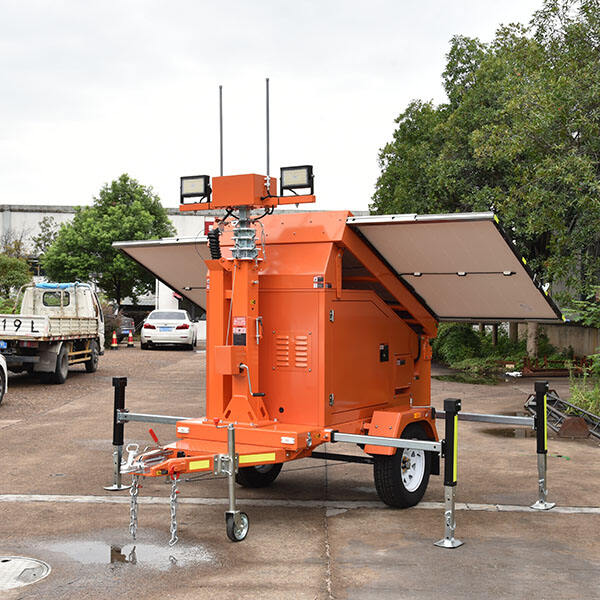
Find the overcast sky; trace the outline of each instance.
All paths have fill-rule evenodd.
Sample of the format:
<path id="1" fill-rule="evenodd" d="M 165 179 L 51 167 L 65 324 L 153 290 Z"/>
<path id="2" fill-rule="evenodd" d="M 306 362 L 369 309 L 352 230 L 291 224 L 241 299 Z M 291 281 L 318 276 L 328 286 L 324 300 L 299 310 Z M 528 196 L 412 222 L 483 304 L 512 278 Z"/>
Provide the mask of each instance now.
<path id="1" fill-rule="evenodd" d="M 413 3 L 406 0 L 254 0 L 250 1 L 128 0 L 93 2 L 69 0 L 0 0 L 0 204 L 89 204 L 102 185 L 126 172 L 146 185 L 152 185 L 166 206 L 177 206 L 180 175 L 219 174 L 218 131 L 218 84 L 224 85 L 225 174 L 265 172 L 265 76 L 271 80 L 271 172 L 278 177 L 280 165 L 314 164 L 318 209 L 367 209 L 378 173 L 377 152 L 392 136 L 395 118 L 413 98 L 445 100 L 440 80 L 451 35 L 463 34 L 489 41 L 500 23 L 527 22 L 542 0 L 421 0 Z"/>

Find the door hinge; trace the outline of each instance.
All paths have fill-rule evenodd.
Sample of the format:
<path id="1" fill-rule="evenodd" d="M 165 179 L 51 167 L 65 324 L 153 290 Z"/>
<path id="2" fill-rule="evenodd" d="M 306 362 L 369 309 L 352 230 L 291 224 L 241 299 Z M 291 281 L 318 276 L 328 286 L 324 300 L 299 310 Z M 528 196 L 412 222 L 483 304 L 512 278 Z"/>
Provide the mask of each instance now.
<path id="1" fill-rule="evenodd" d="M 331 406 L 335 405 L 334 404 L 335 397 L 333 393 L 332 392 L 330 395 L 329 393 L 329 405 Z"/>
<path id="2" fill-rule="evenodd" d="M 329 312 L 329 318 L 330 322 L 334 322 L 335 318 L 335 314 L 334 309 L 331 309 Z"/>

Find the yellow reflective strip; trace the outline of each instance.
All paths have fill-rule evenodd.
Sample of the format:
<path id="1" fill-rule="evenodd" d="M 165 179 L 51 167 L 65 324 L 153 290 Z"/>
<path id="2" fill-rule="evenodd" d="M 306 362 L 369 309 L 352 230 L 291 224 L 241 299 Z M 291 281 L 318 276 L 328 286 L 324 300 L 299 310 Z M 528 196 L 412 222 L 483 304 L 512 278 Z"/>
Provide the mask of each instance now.
<path id="1" fill-rule="evenodd" d="M 454 417 L 454 436 L 453 459 L 453 482 L 457 482 L 457 451 L 458 429 L 458 416 L 457 413 Z"/>
<path id="2" fill-rule="evenodd" d="M 493 217 L 495 222 L 498 223 L 499 223 L 499 219 L 498 219 L 497 215 L 493 215 L 495 216 Z"/>
<path id="3" fill-rule="evenodd" d="M 544 448 L 547 452 L 547 396 L 545 393 L 544 398 L 544 416 L 543 420 L 544 432 Z"/>
<path id="4" fill-rule="evenodd" d="M 189 470 L 195 470 L 208 469 L 210 466 L 210 460 L 206 459 L 204 460 L 190 461 L 189 466 Z"/>
<path id="5" fill-rule="evenodd" d="M 566 322 L 566 317 L 563 315 L 561 315 L 563 322 Z"/>
<path id="6" fill-rule="evenodd" d="M 271 453 L 255 454 L 247 455 L 243 455 L 239 457 L 239 464 L 244 464 L 258 462 L 264 462 L 275 461 L 276 456 L 275 451 Z"/>
<path id="7" fill-rule="evenodd" d="M 523 257 L 522 256 L 522 261 L 525 266 L 527 263 L 526 259 Z"/>

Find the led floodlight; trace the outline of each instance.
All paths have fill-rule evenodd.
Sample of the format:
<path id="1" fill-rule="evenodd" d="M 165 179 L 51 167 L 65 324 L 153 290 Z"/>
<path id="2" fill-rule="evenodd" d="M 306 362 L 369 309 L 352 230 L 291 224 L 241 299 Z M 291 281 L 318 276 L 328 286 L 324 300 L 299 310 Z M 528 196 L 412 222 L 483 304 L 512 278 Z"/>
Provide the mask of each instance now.
<path id="1" fill-rule="evenodd" d="M 295 193 L 295 190 L 300 189 L 310 189 L 310 193 L 312 196 L 314 189 L 313 178 L 313 169 L 312 165 L 303 165 L 305 166 L 286 167 L 280 169 L 281 174 L 280 181 L 281 195 L 283 195 L 284 190 L 289 190 Z"/>
<path id="2" fill-rule="evenodd" d="M 211 178 L 207 175 L 202 175 L 198 176 L 189 176 L 181 177 L 180 194 L 180 203 L 184 204 L 186 198 L 194 198 L 207 199 L 210 203 L 211 188 L 209 182 Z"/>

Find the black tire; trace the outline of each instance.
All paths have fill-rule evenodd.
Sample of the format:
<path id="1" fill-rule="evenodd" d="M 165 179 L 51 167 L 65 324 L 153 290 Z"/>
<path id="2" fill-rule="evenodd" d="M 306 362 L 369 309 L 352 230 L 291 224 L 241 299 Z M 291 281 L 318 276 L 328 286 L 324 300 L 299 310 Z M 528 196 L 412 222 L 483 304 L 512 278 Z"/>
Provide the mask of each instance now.
<path id="1" fill-rule="evenodd" d="M 84 363 L 86 372 L 91 373 L 95 372 L 97 370 L 99 361 L 99 347 L 98 343 L 94 340 L 90 345 L 91 356 L 89 360 Z"/>
<path id="2" fill-rule="evenodd" d="M 260 488 L 268 486 L 277 478 L 282 468 L 282 463 L 273 463 L 264 465 L 245 467 L 240 467 L 236 475 L 235 479 L 238 484 L 244 487 L 251 488 Z"/>
<path id="3" fill-rule="evenodd" d="M 429 480 L 431 469 L 431 453 L 423 451 L 417 451 L 398 449 L 394 455 L 390 456 L 374 455 L 374 480 L 378 496 L 386 505 L 397 508 L 407 508 L 418 504 L 424 496 Z M 424 458 L 424 468 L 421 481 L 416 489 L 410 490 L 406 487 L 402 477 L 403 473 L 403 456 L 404 458 L 404 468 L 406 472 L 406 462 L 410 460 L 410 456 L 406 456 L 406 453 L 416 453 L 423 452 Z M 400 437 L 407 439 L 430 440 L 422 424 L 414 423 L 407 426 Z"/>
<path id="4" fill-rule="evenodd" d="M 6 377 L 3 371 L 0 368 L 0 405 L 2 402 L 5 394 L 6 382 Z"/>
<path id="5" fill-rule="evenodd" d="M 249 528 L 249 520 L 247 514 L 243 512 L 239 513 L 242 524 L 239 528 L 235 526 L 235 520 L 233 514 L 226 513 L 226 532 L 229 539 L 233 542 L 240 542 L 246 538 Z"/>
<path id="6" fill-rule="evenodd" d="M 148 343 L 142 342 L 141 341 L 140 346 L 141 350 L 148 350 Z"/>
<path id="7" fill-rule="evenodd" d="M 50 382 L 57 384 L 62 384 L 66 381 L 68 374 L 68 362 L 69 364 L 68 355 L 68 346 L 65 344 L 63 344 L 59 352 L 57 357 L 55 371 L 50 374 Z"/>

